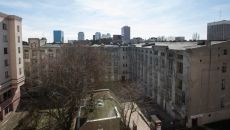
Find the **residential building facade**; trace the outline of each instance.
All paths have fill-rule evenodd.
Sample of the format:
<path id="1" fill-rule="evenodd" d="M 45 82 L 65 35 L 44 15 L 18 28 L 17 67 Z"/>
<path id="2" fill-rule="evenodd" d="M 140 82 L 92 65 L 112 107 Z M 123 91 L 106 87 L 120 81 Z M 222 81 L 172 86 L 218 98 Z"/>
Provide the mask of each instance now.
<path id="1" fill-rule="evenodd" d="M 23 45 L 24 57 L 25 75 L 29 77 L 33 75 L 30 74 L 36 75 L 36 74 L 38 67 L 42 61 L 42 60 L 46 60 L 53 59 L 57 54 L 59 50 L 59 48 L 63 45 L 59 44 L 50 44 L 46 43 L 46 39 L 42 38 L 43 39 L 35 38 L 30 38 L 28 39 L 28 43 L 27 45 Z"/>
<path id="2" fill-rule="evenodd" d="M 129 46 L 103 45 L 96 45 L 90 46 L 103 50 L 107 56 L 108 61 L 106 63 L 106 80 L 118 81 L 119 80 L 129 80 L 137 82 L 141 84 L 140 91 L 143 91 L 146 96 L 150 97 L 175 119 L 180 121 L 188 127 L 205 124 L 226 119 L 230 119 L 230 90 L 227 86 L 230 80 L 230 76 L 228 72 L 230 67 L 230 53 L 229 55 L 230 47 L 230 42 L 220 42 L 199 41 L 195 42 L 158 42 L 142 43 Z M 52 47 L 46 45 L 48 50 Z"/>
<path id="3" fill-rule="evenodd" d="M 230 90 L 226 86 L 229 80 L 228 68 L 230 67 L 229 62 L 230 55 L 228 53 L 230 49 L 230 42 L 205 42 L 201 43 L 197 42 L 156 42 L 151 44 L 144 44 L 131 47 L 128 58 L 130 59 L 129 73 L 131 80 L 141 82 L 145 91 L 145 94 L 152 98 L 175 119 L 185 123 L 187 127 L 190 127 L 209 123 L 226 119 L 230 119 Z"/>
<path id="4" fill-rule="evenodd" d="M 16 110 L 20 100 L 20 88 L 24 83 L 25 78 L 24 75 L 23 51 L 22 44 L 22 18 L 19 17 L 14 15 L 9 15 L 2 13 L 0 13 L 0 121 L 4 119 L 11 112 Z"/>

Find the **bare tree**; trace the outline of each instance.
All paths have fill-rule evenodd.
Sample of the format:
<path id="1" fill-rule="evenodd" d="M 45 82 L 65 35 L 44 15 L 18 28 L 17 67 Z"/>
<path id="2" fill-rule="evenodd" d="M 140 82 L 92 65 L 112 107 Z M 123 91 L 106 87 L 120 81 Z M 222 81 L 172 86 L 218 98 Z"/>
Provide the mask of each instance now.
<path id="1" fill-rule="evenodd" d="M 46 115 L 46 123 L 41 127 L 49 129 L 63 129 L 67 130 L 71 129 L 75 127 L 74 122 L 76 118 L 78 110 L 80 106 L 82 101 L 86 96 L 90 92 L 94 89 L 104 81 L 104 77 L 105 67 L 106 58 L 103 51 L 101 51 L 97 48 L 88 47 L 84 46 L 65 46 L 60 48 L 55 57 L 47 55 L 44 59 L 43 58 L 40 62 L 34 69 L 36 73 L 31 72 L 29 79 L 32 80 L 36 80 L 36 85 L 33 85 L 41 91 L 39 91 L 40 95 L 39 98 L 31 99 L 33 102 L 30 109 L 32 114 L 37 113 L 41 114 Z M 30 82 L 33 84 L 34 84 L 34 82 Z"/>

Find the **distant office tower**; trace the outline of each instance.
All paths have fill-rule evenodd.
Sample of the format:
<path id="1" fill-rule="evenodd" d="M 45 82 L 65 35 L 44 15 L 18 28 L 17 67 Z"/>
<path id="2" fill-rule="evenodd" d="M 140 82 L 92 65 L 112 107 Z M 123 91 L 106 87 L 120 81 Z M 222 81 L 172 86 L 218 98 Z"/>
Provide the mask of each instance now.
<path id="1" fill-rule="evenodd" d="M 123 26 L 121 30 L 122 40 L 123 43 L 130 43 L 130 27 L 128 26 Z"/>
<path id="2" fill-rule="evenodd" d="M 96 32 L 95 35 L 95 40 L 100 40 L 101 38 L 101 33 L 100 32 Z"/>
<path id="3" fill-rule="evenodd" d="M 84 32 L 79 32 L 78 35 L 78 40 L 80 41 L 84 40 Z"/>
<path id="4" fill-rule="evenodd" d="M 54 39 L 54 43 L 64 43 L 64 32 L 60 30 L 54 30 L 53 33 Z"/>
<path id="5" fill-rule="evenodd" d="M 230 40 L 230 21 L 224 20 L 216 22 L 208 23 L 207 28 L 207 39 L 210 40 L 216 41 L 225 40 Z"/>
<path id="6" fill-rule="evenodd" d="M 0 12 L 0 50 L 0 83 L 0 122 L 5 118 L 7 114 L 8 116 L 10 112 L 15 111 L 19 103 L 20 99 L 20 88 L 24 83 L 25 78 L 24 75 L 23 53 L 22 42 L 22 18 L 19 17 L 14 15 L 8 15 Z"/>
<path id="7" fill-rule="evenodd" d="M 107 33 L 107 38 L 111 38 L 111 34 L 109 33 Z"/>
<path id="8" fill-rule="evenodd" d="M 101 35 L 101 39 L 107 39 L 111 38 L 111 37 L 110 33 L 106 33 L 108 34 L 103 34 Z"/>

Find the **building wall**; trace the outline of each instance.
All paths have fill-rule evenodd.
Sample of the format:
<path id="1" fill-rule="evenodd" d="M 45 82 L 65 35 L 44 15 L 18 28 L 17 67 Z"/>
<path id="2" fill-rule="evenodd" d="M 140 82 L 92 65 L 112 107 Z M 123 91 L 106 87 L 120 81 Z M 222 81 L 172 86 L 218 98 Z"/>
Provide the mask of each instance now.
<path id="1" fill-rule="evenodd" d="M 230 78 L 229 71 L 230 63 L 229 59 L 230 57 L 229 53 L 230 49 L 229 42 L 218 44 L 210 46 L 206 46 L 201 48 L 194 49 L 190 52 L 191 58 L 191 71 L 190 69 L 191 74 L 189 86 L 189 93 L 190 97 L 188 111 L 189 119 L 197 119 L 199 124 L 203 124 L 216 121 L 230 118 L 230 90 L 228 86 Z M 188 125 L 192 125 L 192 121 L 190 121 Z M 226 68 L 226 73 L 225 71 Z"/>
<path id="2" fill-rule="evenodd" d="M 108 57 L 108 62 L 106 66 L 107 73 L 106 79 L 111 81 L 126 80 L 131 80 L 140 84 L 140 92 L 142 91 L 146 96 L 150 97 L 154 100 L 165 110 L 176 119 L 187 122 L 187 126 L 191 127 L 193 118 L 198 118 L 197 124 L 203 124 L 224 119 L 230 118 L 229 115 L 230 90 L 227 86 L 229 83 L 229 75 L 228 70 L 230 67 L 229 59 L 230 59 L 230 42 L 222 42 L 224 43 L 215 44 L 210 47 L 209 45 L 203 45 L 203 46 L 185 49 L 177 49 L 175 50 L 171 49 L 167 46 L 158 46 L 139 47 L 131 46 L 102 46 L 97 48 L 105 51 Z M 46 54 L 50 53 L 47 47 L 45 51 Z M 226 69 L 226 72 L 222 73 L 222 69 Z M 51 53 L 55 53 L 55 49 L 54 51 Z"/>
<path id="3" fill-rule="evenodd" d="M 22 39 L 22 35 L 21 18 L 17 16 L 12 15 L 8 15 L 0 13 L 0 50 L 0 83 L 0 120 L 4 119 L 9 112 L 14 111 L 17 109 L 18 104 L 20 100 L 20 88 L 24 83 L 24 78 L 25 80 L 24 73 L 23 56 Z M 4 30 L 3 26 L 7 27 Z M 5 52 L 7 48 L 7 53 L 5 53 Z M 7 38 L 2 38 L 5 37 Z"/>

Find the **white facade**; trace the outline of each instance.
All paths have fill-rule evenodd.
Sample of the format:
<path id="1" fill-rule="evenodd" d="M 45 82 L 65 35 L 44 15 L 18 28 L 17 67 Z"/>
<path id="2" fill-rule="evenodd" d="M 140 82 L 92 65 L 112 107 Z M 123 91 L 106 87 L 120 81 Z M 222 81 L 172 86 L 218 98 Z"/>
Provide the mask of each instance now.
<path id="1" fill-rule="evenodd" d="M 22 30 L 21 23 L 22 19 L 21 18 L 17 16 L 0 13 L 0 120 L 4 119 L 4 118 L 9 112 L 14 111 L 15 111 L 18 105 L 20 98 L 20 88 L 24 83 L 24 78 L 25 80 L 24 73 L 23 57 L 22 38 Z"/>

